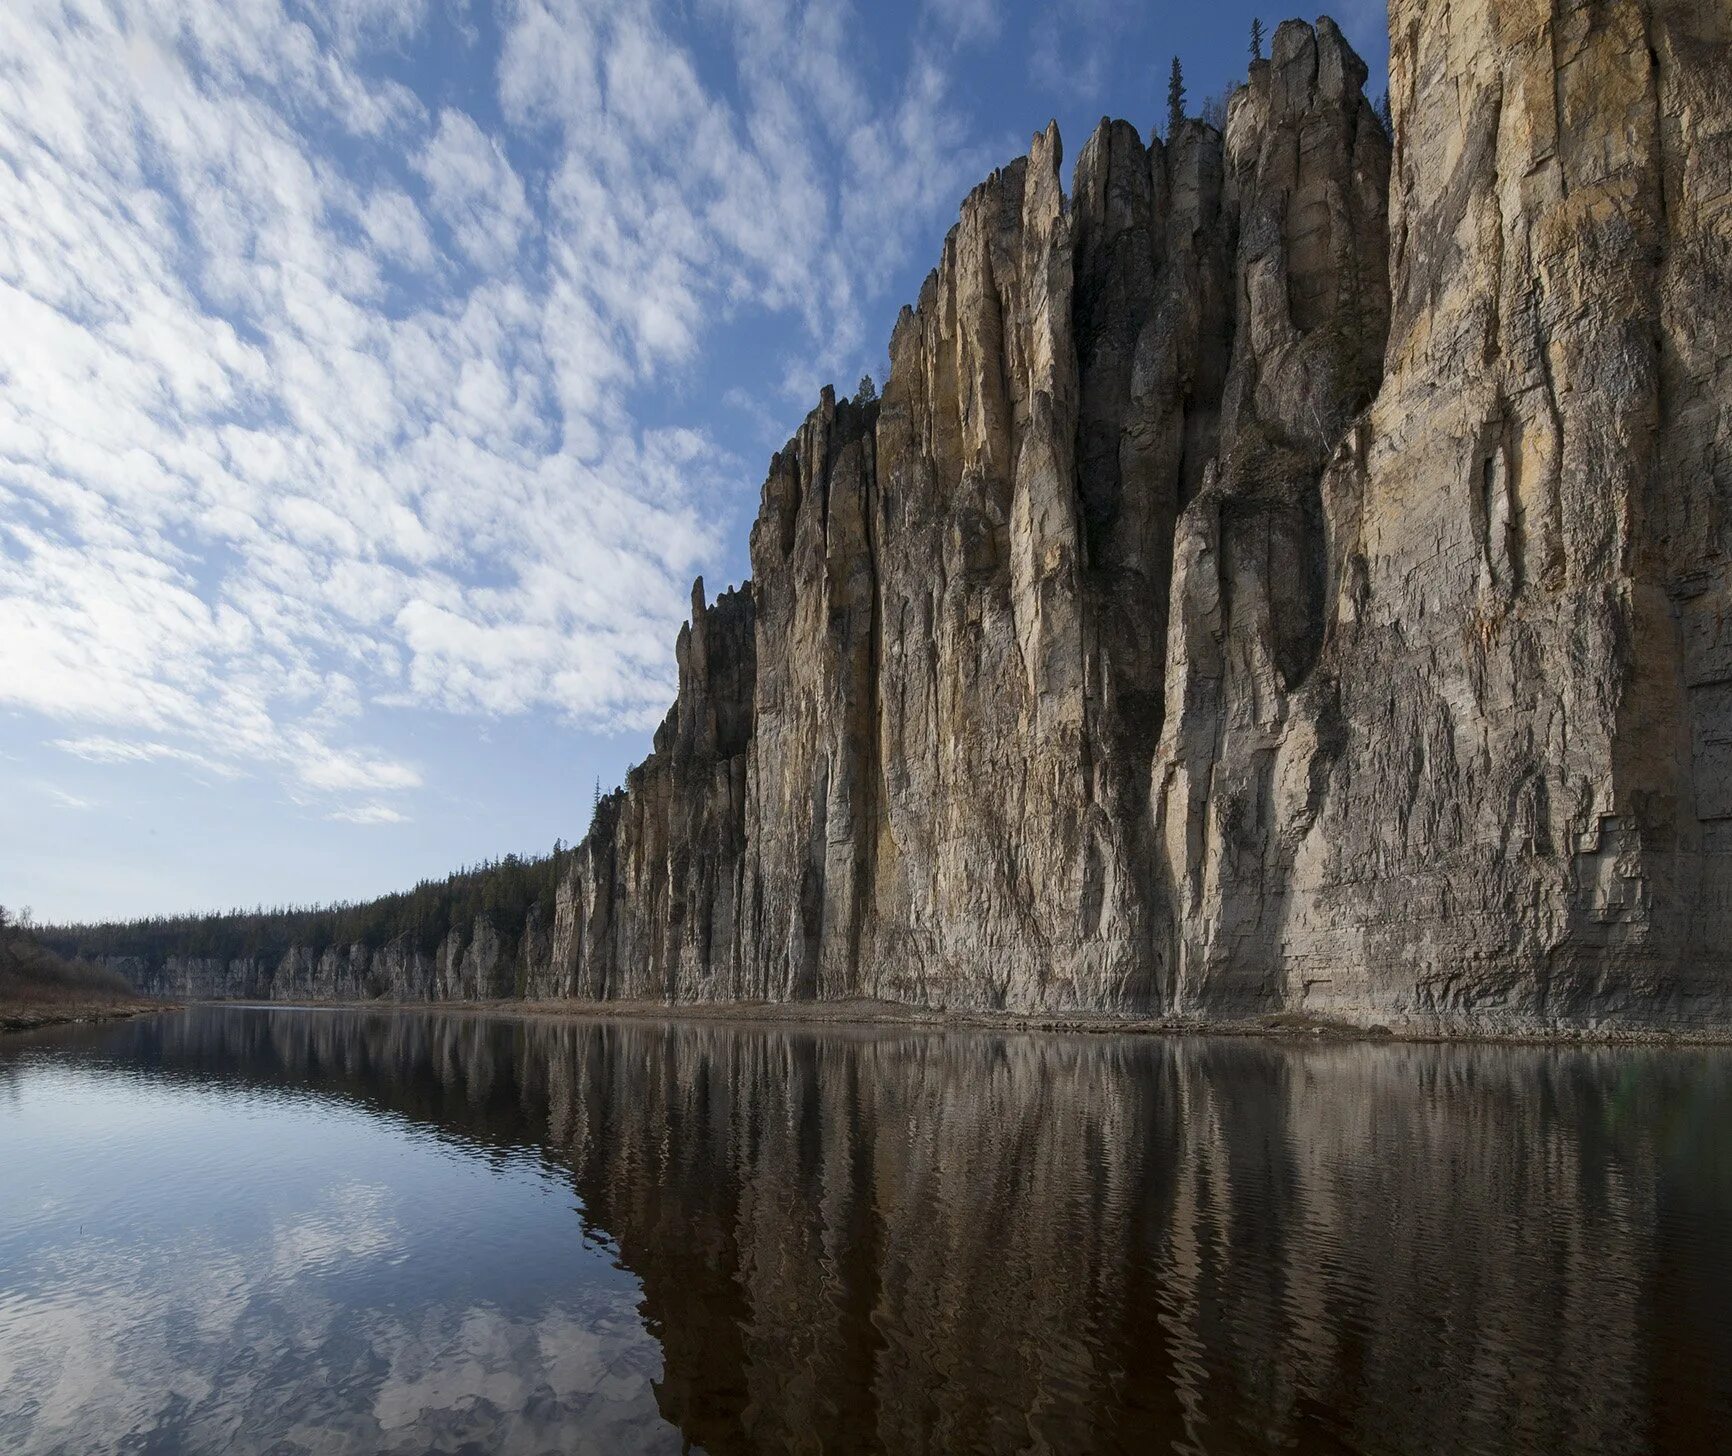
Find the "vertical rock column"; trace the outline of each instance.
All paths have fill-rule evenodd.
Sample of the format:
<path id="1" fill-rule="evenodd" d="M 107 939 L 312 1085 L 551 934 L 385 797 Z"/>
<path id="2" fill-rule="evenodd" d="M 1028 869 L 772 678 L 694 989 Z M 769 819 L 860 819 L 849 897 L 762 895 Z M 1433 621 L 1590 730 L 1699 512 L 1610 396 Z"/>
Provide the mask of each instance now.
<path id="1" fill-rule="evenodd" d="M 1020 160 L 972 192 L 915 309 L 898 320 L 877 430 L 877 574 L 880 609 L 879 759 L 884 785 L 874 879 L 876 924 L 862 985 L 875 993 L 932 1004 L 1080 1008 L 1143 1004 L 1153 939 L 1122 821 L 1102 794 L 1090 726 L 1086 554 L 1077 488 L 1079 389 L 1073 328 L 1074 235 L 1060 187 L 1057 129 L 1049 128 Z"/>
<path id="2" fill-rule="evenodd" d="M 692 616 L 675 643 L 680 685 L 674 705 L 656 733 L 652 755 L 629 772 L 625 790 L 605 800 L 557 903 L 548 979 L 581 997 L 681 1000 L 723 999 L 738 995 L 742 929 L 739 912 L 744 864 L 746 757 L 752 734 L 756 659 L 752 596 L 744 590 L 726 591 L 708 606 L 701 577 L 692 588 Z"/>
<path id="3" fill-rule="evenodd" d="M 836 998 L 856 992 L 863 939 L 868 935 L 881 788 L 878 766 L 877 581 L 872 537 L 876 498 L 874 425 L 878 406 L 867 399 L 837 402 L 828 388 L 819 407 L 772 463 L 752 539 L 756 621 L 755 731 L 747 782 L 745 910 L 744 995 L 770 999 Z"/>
<path id="4" fill-rule="evenodd" d="M 1362 91 L 1367 71 L 1331 21 L 1288 22 L 1276 32 L 1270 61 L 1257 63 L 1231 103 L 1225 146 L 1221 225 L 1235 240 L 1231 363 L 1221 393 L 1216 448 L 1184 510 L 1174 542 L 1162 733 L 1154 770 L 1154 807 L 1172 907 L 1170 1005 L 1181 1012 L 1244 1013 L 1277 1009 L 1283 996 L 1281 924 L 1294 845 L 1317 813 L 1310 761 L 1333 753 L 1340 732 L 1331 681 L 1312 678 L 1325 637 L 1329 555 L 1321 481 L 1331 452 L 1376 389 L 1389 316 L 1385 220 L 1390 143 Z M 1296 732 L 1307 771 L 1282 775 L 1281 746 Z"/>
<path id="5" fill-rule="evenodd" d="M 1724 920 L 1724 858 L 1703 856 L 1718 835 L 1723 750 L 1693 723 L 1722 724 L 1727 663 L 1716 623 L 1726 599 L 1724 420 L 1725 340 L 1714 321 L 1727 316 L 1727 19 L 1723 7 L 1660 3 L 1396 3 L 1392 4 L 1392 88 L 1399 140 L 1392 197 L 1393 321 L 1386 382 L 1371 413 L 1362 459 L 1344 461 L 1333 491 L 1343 549 L 1328 664 L 1338 676 L 1347 750 L 1327 772 L 1327 805 L 1299 854 L 1289 936 L 1289 991 L 1307 1006 L 1484 1022 L 1690 1016 L 1725 996 Z"/>

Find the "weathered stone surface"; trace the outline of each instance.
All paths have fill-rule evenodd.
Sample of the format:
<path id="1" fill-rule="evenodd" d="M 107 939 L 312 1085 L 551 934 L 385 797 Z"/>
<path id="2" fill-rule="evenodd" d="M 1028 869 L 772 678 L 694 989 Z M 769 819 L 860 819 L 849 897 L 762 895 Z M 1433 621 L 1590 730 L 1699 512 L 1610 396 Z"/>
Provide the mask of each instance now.
<path id="1" fill-rule="evenodd" d="M 753 582 L 707 606 L 700 582 L 679 648 L 680 694 L 649 758 L 602 808 L 557 903 L 506 958 L 478 927 L 436 958 L 320 950 L 273 967 L 185 965 L 178 993 L 339 987 L 402 997 L 512 994 L 677 1000 L 878 996 L 937 1006 L 1228 1016 L 1294 1011 L 1446 1029 L 1732 1022 L 1732 539 L 1732 94 L 1732 12 L 1683 0 L 1392 0 L 1394 143 L 1362 93 L 1366 70 L 1331 22 L 1284 24 L 1229 106 L 1225 135 L 1190 121 L 1163 145 L 1106 120 L 1083 147 L 1066 200 L 1056 128 L 970 194 L 916 305 L 898 319 L 882 399 L 824 400 L 772 464 L 752 538 Z"/>
<path id="2" fill-rule="evenodd" d="M 1186 505 L 1173 547 L 1173 582 L 1166 655 L 1166 707 L 1153 778 L 1154 811 L 1170 898 L 1173 955 L 1167 1005 L 1215 1014 L 1281 1009 L 1279 937 L 1296 843 L 1315 807 L 1311 779 L 1278 774 L 1295 703 L 1306 703 L 1313 759 L 1322 761 L 1334 743 L 1329 687 L 1311 680 L 1327 628 L 1328 553 L 1321 482 L 1330 453 L 1376 390 L 1390 314 L 1384 236 L 1390 145 L 1362 91 L 1366 70 L 1331 22 L 1314 29 L 1292 21 L 1277 29 L 1269 62 L 1256 63 L 1228 112 L 1223 207 L 1237 236 L 1232 358 L 1221 399 L 1216 453 Z"/>
<path id="3" fill-rule="evenodd" d="M 1393 9 L 1396 158 L 1363 92 L 1364 69 L 1331 23 L 1285 25 L 1232 103 L 1225 139 L 1193 122 L 1162 148 L 1106 122 L 1083 150 L 1069 207 L 1059 193 L 1056 134 L 971 194 L 937 271 L 898 327 L 880 405 L 827 401 L 773 468 L 753 546 L 760 652 L 746 822 L 747 974 L 716 963 L 698 993 L 782 997 L 876 994 L 935 1004 L 1235 1014 L 1303 1008 L 1361 1019 L 1502 1025 L 1719 1016 L 1726 1006 L 1724 814 L 1732 812 L 1730 653 L 1722 646 L 1728 106 L 1711 81 L 1728 56 L 1725 18 L 1696 5 L 1441 6 L 1413 1 Z"/>
<path id="4" fill-rule="evenodd" d="M 1316 682 L 1277 749 L 1275 833 L 1298 837 L 1281 924 L 1269 943 L 1277 997 L 1288 1006 L 1462 1023 L 1728 1019 L 1727 859 L 1713 734 L 1729 730 L 1715 658 L 1726 593 L 1728 237 L 1732 237 L 1731 120 L 1724 83 L 1732 26 L 1725 7 L 1674 3 L 1574 5 L 1429 4 L 1400 0 L 1392 8 L 1392 85 L 1398 128 L 1391 205 L 1393 311 L 1384 387 L 1325 484 L 1335 599 Z"/>
<path id="5" fill-rule="evenodd" d="M 629 773 L 625 789 L 603 800 L 596 828 L 587 839 L 557 907 L 552 967 L 544 974 L 553 991 L 588 998 L 716 999 L 737 995 L 742 951 L 740 915 L 748 748 L 752 736 L 755 650 L 753 595 L 743 590 L 728 591 L 707 607 L 701 577 L 693 588 L 693 616 L 675 645 L 680 685 L 675 704 L 655 735 L 653 754 Z"/>
<path id="6" fill-rule="evenodd" d="M 391 999 L 401 1001 L 488 1000 L 523 995 L 551 958 L 549 939 L 533 913 L 516 949 L 510 951 L 491 922 L 480 916 L 467 928 L 450 930 L 431 952 L 398 941 L 378 948 L 359 944 L 317 947 L 295 946 L 279 956 L 255 955 L 225 959 L 175 954 L 156 962 L 134 957 L 104 958 L 149 994 L 188 999 L 237 999 L 290 1001 Z"/>
<path id="7" fill-rule="evenodd" d="M 730 994 L 758 998 L 845 994 L 853 984 L 872 899 L 881 778 L 877 760 L 878 586 L 873 539 L 876 511 L 875 402 L 841 401 L 827 390 L 820 407 L 772 463 L 752 541 L 757 629 L 754 733 L 747 774 L 743 965 Z"/>

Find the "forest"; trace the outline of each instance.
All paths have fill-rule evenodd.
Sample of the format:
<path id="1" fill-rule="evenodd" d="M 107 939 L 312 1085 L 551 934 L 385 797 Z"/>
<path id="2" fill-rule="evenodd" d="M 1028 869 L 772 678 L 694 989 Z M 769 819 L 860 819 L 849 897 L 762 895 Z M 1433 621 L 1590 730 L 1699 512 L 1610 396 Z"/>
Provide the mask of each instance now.
<path id="1" fill-rule="evenodd" d="M 515 948 L 533 906 L 539 905 L 550 923 L 558 884 L 570 866 L 575 849 L 557 841 L 551 854 L 523 858 L 514 854 L 460 869 L 442 879 L 425 879 L 411 889 L 364 902 L 343 902 L 320 906 L 283 906 L 173 915 L 79 925 L 36 927 L 38 941 L 61 956 L 97 961 L 110 957 L 133 957 L 157 965 L 171 956 L 219 959 L 281 956 L 294 946 L 360 945 L 377 948 L 400 942 L 431 954 L 454 927 L 468 933 L 478 916 L 485 915 L 508 948 Z"/>

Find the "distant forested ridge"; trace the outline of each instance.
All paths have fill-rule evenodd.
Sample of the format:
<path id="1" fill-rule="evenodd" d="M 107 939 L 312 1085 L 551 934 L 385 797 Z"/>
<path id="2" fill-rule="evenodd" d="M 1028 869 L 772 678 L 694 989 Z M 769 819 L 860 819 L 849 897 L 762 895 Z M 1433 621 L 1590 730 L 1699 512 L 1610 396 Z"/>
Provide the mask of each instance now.
<path id="1" fill-rule="evenodd" d="M 550 922 L 559 880 L 568 871 L 576 850 L 557 842 L 551 854 L 535 857 L 507 856 L 460 869 L 443 879 L 424 879 L 412 889 L 360 903 L 244 909 L 39 928 L 39 941 L 62 955 L 100 962 L 128 957 L 155 966 L 180 956 L 225 961 L 247 959 L 277 960 L 296 947 L 360 946 L 373 950 L 395 945 L 431 955 L 454 931 L 465 936 L 482 917 L 492 926 L 508 955 L 514 953 L 534 910 Z"/>

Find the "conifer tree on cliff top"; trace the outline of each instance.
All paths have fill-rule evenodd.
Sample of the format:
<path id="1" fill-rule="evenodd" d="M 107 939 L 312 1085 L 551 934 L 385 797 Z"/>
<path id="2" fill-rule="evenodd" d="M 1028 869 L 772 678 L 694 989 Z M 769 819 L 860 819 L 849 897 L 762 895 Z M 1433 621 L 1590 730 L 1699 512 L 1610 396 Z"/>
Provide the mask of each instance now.
<path id="1" fill-rule="evenodd" d="M 1180 58 L 1175 55 L 1172 61 L 1168 92 L 1168 114 L 1167 137 L 1169 142 L 1175 138 L 1185 118 L 1185 89 Z"/>

